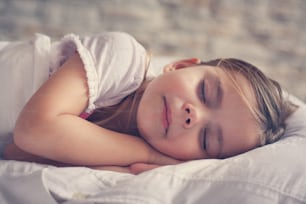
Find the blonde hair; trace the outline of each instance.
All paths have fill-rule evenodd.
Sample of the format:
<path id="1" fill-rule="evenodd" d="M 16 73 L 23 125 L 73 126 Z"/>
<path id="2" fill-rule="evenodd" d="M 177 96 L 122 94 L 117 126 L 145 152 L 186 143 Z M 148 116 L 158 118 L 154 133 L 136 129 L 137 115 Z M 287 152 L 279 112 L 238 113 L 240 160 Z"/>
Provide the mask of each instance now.
<path id="1" fill-rule="evenodd" d="M 286 126 L 285 121 L 291 113 L 293 113 L 297 106 L 295 106 L 283 97 L 283 93 L 280 84 L 274 80 L 268 77 L 261 71 L 258 68 L 251 64 L 241 60 L 233 58 L 226 59 L 217 59 L 205 62 L 201 62 L 202 65 L 206 65 L 215 66 L 219 67 L 228 73 L 237 73 L 242 75 L 250 84 L 254 92 L 257 104 L 257 107 L 251 106 L 246 97 L 243 96 L 246 103 L 254 117 L 260 129 L 259 132 L 260 141 L 260 145 L 263 145 L 275 142 L 282 136 L 285 131 Z M 241 95 L 243 93 L 236 82 L 236 87 Z"/>

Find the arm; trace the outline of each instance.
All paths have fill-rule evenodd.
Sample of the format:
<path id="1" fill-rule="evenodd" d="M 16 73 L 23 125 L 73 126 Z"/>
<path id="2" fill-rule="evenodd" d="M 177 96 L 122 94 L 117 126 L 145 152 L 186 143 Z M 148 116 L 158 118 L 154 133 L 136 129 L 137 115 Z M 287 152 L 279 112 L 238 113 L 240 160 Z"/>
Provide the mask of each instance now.
<path id="1" fill-rule="evenodd" d="M 67 166 L 67 164 L 62 163 L 51 160 L 46 159 L 29 153 L 24 151 L 19 148 L 13 143 L 9 145 L 5 148 L 4 155 L 4 159 L 10 160 L 13 159 L 13 160 L 26 161 L 36 162 L 49 165 L 54 165 L 59 167 L 62 166 Z M 120 172 L 136 174 L 139 174 L 145 171 L 152 170 L 152 169 L 160 167 L 161 166 L 156 164 L 140 163 L 135 163 L 128 166 L 92 166 L 91 168 L 98 170 L 106 170 Z"/>
<path id="2" fill-rule="evenodd" d="M 18 119 L 14 132 L 14 143 L 21 149 L 32 154 L 56 161 L 72 164 L 81 165 L 127 165 L 137 162 L 154 162 L 169 163 L 171 160 L 154 151 L 152 148 L 141 139 L 112 131 L 102 128 L 83 119 L 77 116 L 87 107 L 88 101 L 88 89 L 86 79 L 86 74 L 81 59 L 77 53 L 67 60 L 65 64 L 33 95 L 22 111 Z"/>

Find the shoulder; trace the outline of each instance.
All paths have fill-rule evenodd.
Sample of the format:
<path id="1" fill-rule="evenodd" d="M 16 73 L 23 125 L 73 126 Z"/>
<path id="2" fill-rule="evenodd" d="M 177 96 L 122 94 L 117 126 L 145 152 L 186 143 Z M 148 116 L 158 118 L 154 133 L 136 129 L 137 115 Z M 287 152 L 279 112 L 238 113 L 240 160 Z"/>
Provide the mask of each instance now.
<path id="1" fill-rule="evenodd" d="M 97 63 L 97 71 L 99 78 L 99 96 L 95 103 L 99 107 L 112 105 L 117 103 L 125 97 L 130 94 L 138 88 L 144 79 L 147 66 L 147 53 L 143 46 L 133 37 L 127 33 L 119 32 L 109 32 L 100 34 L 101 38 L 102 39 L 106 40 L 108 45 L 104 46 L 103 52 L 94 52 L 100 54 L 94 56 Z"/>
<path id="2" fill-rule="evenodd" d="M 127 33 L 123 32 L 104 32 L 95 37 L 91 37 L 92 39 L 96 41 L 98 47 L 104 47 L 104 50 L 108 50 L 109 54 L 113 54 L 117 52 L 119 52 L 121 57 L 122 56 L 129 57 L 131 58 L 140 56 L 141 57 L 147 53 L 145 49 L 142 45 L 142 44 L 137 41 L 134 37 Z"/>
<path id="3" fill-rule="evenodd" d="M 96 35 L 80 37 L 79 43 L 80 42 L 78 47 L 84 47 L 88 51 L 91 56 L 94 63 L 98 69 L 107 69 L 107 67 L 115 67 L 111 65 L 115 65 L 116 69 L 123 69 L 128 68 L 131 72 L 131 68 L 135 68 L 139 67 L 139 62 L 144 60 L 143 59 L 148 55 L 145 49 L 134 37 L 127 33 L 121 32 L 103 32 Z M 82 49 L 78 49 L 79 53 L 83 51 Z M 134 66 L 130 66 L 132 61 Z"/>
<path id="4" fill-rule="evenodd" d="M 137 49 L 145 50 L 143 46 L 131 35 L 127 33 L 123 32 L 101 32 L 101 33 L 94 35 L 80 37 L 80 39 L 83 44 L 87 44 L 87 46 L 91 46 L 95 45 L 98 46 L 102 46 L 109 45 L 107 46 L 118 48 L 122 50 L 126 48 L 134 48 L 136 52 Z"/>
<path id="5" fill-rule="evenodd" d="M 64 37 L 58 45 L 57 53 L 58 57 L 55 59 L 68 58 L 73 52 L 77 51 L 84 66 L 89 90 L 89 105 L 86 112 L 90 112 L 94 109 L 103 106 L 112 105 L 119 102 L 124 97 L 136 89 L 141 83 L 144 78 L 147 61 L 147 53 L 143 46 L 133 37 L 129 34 L 122 32 L 103 32 L 98 34 L 81 37 L 74 34 L 69 34 Z"/>

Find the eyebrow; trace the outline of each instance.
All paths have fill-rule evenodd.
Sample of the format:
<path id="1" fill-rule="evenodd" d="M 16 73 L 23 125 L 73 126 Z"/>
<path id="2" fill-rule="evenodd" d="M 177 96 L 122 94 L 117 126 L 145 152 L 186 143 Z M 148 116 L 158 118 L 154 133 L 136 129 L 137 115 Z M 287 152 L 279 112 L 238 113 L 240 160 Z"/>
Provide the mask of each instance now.
<path id="1" fill-rule="evenodd" d="M 221 105 L 223 98 L 224 93 L 223 90 L 221 82 L 219 78 L 220 77 L 214 76 L 212 76 L 212 83 L 215 90 L 216 88 L 216 97 L 214 97 L 213 102 L 212 100 L 210 104 L 209 105 L 210 107 L 215 108 L 219 108 Z"/>
<path id="2" fill-rule="evenodd" d="M 220 107 L 223 99 L 223 90 L 222 85 L 219 78 L 217 77 L 214 79 L 217 81 L 215 81 L 217 88 L 216 86 L 217 90 L 217 94 L 216 105 L 218 107 Z"/>

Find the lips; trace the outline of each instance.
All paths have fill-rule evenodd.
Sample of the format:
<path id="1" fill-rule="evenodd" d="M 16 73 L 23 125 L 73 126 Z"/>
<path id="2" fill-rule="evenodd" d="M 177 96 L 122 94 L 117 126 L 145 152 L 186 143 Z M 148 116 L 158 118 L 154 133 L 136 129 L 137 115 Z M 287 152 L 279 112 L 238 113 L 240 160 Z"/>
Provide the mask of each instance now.
<path id="1" fill-rule="evenodd" d="M 165 129 L 165 133 L 167 133 L 170 125 L 171 123 L 171 114 L 170 109 L 167 103 L 167 101 L 165 97 L 163 97 L 164 105 L 164 107 L 162 117 L 162 122 Z"/>

